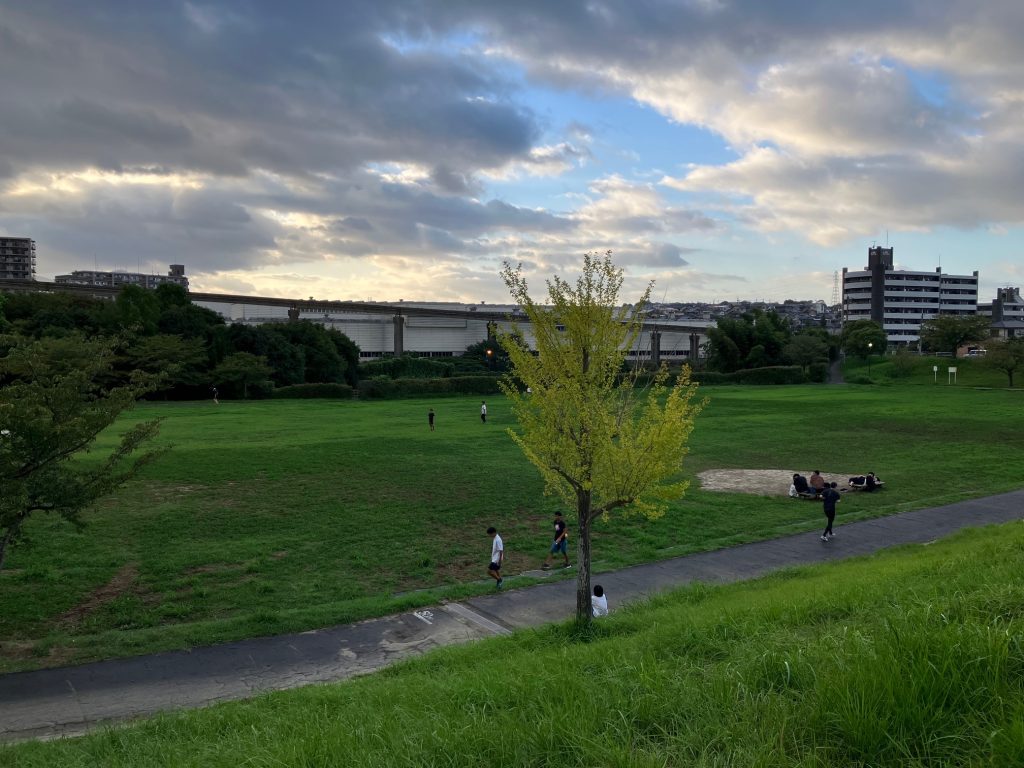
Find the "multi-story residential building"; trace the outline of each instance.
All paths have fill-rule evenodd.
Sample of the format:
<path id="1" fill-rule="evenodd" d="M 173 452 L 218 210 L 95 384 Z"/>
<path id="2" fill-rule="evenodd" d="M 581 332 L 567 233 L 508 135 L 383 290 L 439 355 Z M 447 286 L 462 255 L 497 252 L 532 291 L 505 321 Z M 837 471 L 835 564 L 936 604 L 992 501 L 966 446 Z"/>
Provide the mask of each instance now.
<path id="1" fill-rule="evenodd" d="M 893 249 L 874 246 L 868 249 L 868 265 L 862 271 L 851 271 L 844 267 L 842 274 L 843 323 L 868 318 L 881 324 L 887 334 L 890 344 L 918 343 L 921 323 L 940 314 L 970 315 L 977 314 L 978 272 L 968 275 L 943 274 L 940 267 L 933 272 L 895 270 L 893 264 Z"/>
<path id="2" fill-rule="evenodd" d="M 997 296 L 991 303 L 978 306 L 978 313 L 991 317 L 991 329 L 992 337 L 1001 339 L 1018 338 L 1024 338 L 1024 299 L 1022 299 L 1019 287 L 1005 287 L 997 289 Z"/>
<path id="3" fill-rule="evenodd" d="M 34 280 L 36 273 L 36 248 L 35 241 L 30 238 L 13 237 L 0 235 L 0 279 L 13 279 Z"/>
<path id="4" fill-rule="evenodd" d="M 171 283 L 179 285 L 188 290 L 189 284 L 184 265 L 171 265 L 167 275 L 160 275 L 114 271 L 76 270 L 69 274 L 56 276 L 54 281 L 58 283 L 115 287 L 125 285 L 137 285 L 144 288 L 152 289 L 164 283 Z"/>

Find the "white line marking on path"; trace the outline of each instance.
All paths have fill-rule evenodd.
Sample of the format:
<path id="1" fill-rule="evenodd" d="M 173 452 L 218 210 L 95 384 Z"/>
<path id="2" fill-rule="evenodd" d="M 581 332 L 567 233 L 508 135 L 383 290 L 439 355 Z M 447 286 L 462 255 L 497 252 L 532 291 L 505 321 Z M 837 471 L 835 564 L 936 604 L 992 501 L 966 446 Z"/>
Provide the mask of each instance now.
<path id="1" fill-rule="evenodd" d="M 427 610 L 423 610 L 414 612 L 413 615 L 422 621 L 429 625 L 432 625 L 433 613 Z"/>
<path id="2" fill-rule="evenodd" d="M 457 603 L 449 603 L 444 606 L 448 611 L 459 615 L 471 622 L 493 634 L 504 635 L 510 635 L 511 631 L 484 617 L 461 604 Z"/>

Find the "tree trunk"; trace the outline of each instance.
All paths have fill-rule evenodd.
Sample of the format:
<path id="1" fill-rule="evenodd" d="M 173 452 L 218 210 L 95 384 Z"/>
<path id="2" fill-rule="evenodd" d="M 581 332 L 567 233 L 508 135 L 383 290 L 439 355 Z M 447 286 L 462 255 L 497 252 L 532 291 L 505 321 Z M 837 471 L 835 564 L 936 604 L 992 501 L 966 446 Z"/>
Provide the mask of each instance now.
<path id="1" fill-rule="evenodd" d="M 0 540 L 0 569 L 2 571 L 5 561 L 8 545 L 12 540 L 17 531 L 20 526 L 20 522 L 15 522 L 9 527 Z"/>
<path id="2" fill-rule="evenodd" d="M 576 622 L 579 627 L 588 627 L 592 619 L 591 586 L 590 572 L 591 558 L 590 526 L 591 496 L 589 491 L 578 492 L 577 498 L 578 518 L 577 553 L 577 583 Z"/>

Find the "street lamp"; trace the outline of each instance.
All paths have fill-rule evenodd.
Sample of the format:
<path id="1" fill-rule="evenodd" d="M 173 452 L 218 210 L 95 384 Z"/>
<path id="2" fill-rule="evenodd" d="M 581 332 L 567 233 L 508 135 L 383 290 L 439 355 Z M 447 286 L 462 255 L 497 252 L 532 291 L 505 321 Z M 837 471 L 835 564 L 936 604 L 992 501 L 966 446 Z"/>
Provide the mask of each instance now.
<path id="1" fill-rule="evenodd" d="M 873 345 L 873 342 L 868 342 L 868 346 L 869 352 L 868 356 L 869 378 L 871 374 L 871 357 Z"/>

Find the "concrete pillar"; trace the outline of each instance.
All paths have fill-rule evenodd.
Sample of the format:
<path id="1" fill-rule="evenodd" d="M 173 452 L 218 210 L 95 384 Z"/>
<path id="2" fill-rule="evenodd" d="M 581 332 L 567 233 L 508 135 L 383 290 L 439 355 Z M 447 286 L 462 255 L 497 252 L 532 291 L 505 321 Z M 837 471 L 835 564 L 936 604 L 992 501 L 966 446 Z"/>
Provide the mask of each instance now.
<path id="1" fill-rule="evenodd" d="M 396 314 L 393 318 L 394 326 L 394 335 L 393 354 L 397 357 L 404 354 L 404 316 L 400 314 Z"/>
<path id="2" fill-rule="evenodd" d="M 651 362 L 654 367 L 659 367 L 661 362 L 660 351 L 660 344 L 661 332 L 657 330 L 650 331 L 651 351 Z"/>
<path id="3" fill-rule="evenodd" d="M 694 332 L 689 335 L 690 348 L 689 351 L 689 360 L 692 366 L 696 366 L 700 349 L 700 334 Z"/>
<path id="4" fill-rule="evenodd" d="M 300 310 L 296 307 L 292 307 L 287 310 L 288 318 L 289 322 L 295 322 L 299 320 Z"/>

